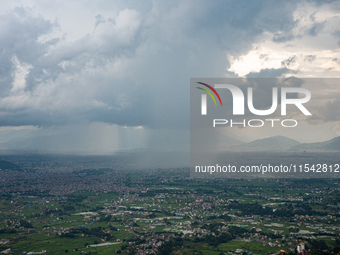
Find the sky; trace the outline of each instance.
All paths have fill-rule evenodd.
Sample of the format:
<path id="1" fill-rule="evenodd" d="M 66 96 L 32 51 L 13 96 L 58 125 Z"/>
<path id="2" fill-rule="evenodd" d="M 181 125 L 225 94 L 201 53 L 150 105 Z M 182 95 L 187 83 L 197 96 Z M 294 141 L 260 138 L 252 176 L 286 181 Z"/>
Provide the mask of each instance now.
<path id="1" fill-rule="evenodd" d="M 122 151 L 189 151 L 190 101 L 189 89 L 190 78 L 205 77 L 269 77 L 340 78 L 340 1 L 175 1 L 128 0 L 120 1 L 98 0 L 50 1 L 36 0 L 8 1 L 1 0 L 0 27 L 0 150 L 9 150 L 85 154 L 110 154 Z M 318 96 L 324 99 L 323 104 L 315 112 L 306 129 L 305 136 L 297 138 L 302 142 L 323 141 L 340 135 L 340 89 L 335 86 L 319 92 Z M 246 141 L 253 138 L 245 129 L 236 134 Z M 256 137 L 265 137 L 268 133 L 258 131 Z M 291 137 L 297 139 L 292 131 Z"/>

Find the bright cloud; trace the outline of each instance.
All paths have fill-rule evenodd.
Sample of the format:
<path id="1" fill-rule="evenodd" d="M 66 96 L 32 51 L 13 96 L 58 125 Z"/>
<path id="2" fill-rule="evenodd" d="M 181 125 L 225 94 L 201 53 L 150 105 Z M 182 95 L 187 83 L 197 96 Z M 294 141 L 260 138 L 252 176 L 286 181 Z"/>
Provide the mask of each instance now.
<path id="1" fill-rule="evenodd" d="M 230 63 L 229 71 L 235 72 L 238 76 L 245 76 L 252 72 L 259 72 L 264 69 L 272 69 L 286 68 L 292 71 L 289 75 L 293 74 L 302 77 L 340 77 L 340 57 L 339 36 L 334 36 L 338 31 L 340 23 L 340 13 L 338 9 L 334 9 L 331 4 L 318 5 L 314 3 L 308 3 L 304 2 L 299 4 L 295 11 L 292 14 L 294 26 L 290 31 L 284 31 L 266 32 L 260 36 L 259 42 L 253 44 L 252 49 L 241 56 L 234 56 L 230 53 L 228 56 Z"/>

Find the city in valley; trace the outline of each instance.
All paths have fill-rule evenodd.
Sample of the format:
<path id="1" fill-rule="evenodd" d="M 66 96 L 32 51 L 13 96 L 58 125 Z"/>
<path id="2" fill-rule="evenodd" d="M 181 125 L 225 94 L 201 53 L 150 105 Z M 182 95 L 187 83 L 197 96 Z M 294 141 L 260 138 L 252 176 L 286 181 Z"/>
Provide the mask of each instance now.
<path id="1" fill-rule="evenodd" d="M 0 162 L 0 200 L 0 254 L 203 254 L 340 254 L 340 237 L 339 206 L 340 202 L 339 179 L 277 179 L 273 178 L 237 179 L 208 179 L 190 178 L 189 168 L 151 168 L 141 169 L 128 167 L 129 158 L 102 156 L 72 156 L 6 155 Z"/>

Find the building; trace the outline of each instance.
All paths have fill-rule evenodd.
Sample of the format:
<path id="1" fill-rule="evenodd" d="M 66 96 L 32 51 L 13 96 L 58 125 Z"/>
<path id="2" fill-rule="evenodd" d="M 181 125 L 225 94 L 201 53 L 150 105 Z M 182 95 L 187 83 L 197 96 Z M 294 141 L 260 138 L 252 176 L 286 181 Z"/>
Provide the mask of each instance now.
<path id="1" fill-rule="evenodd" d="M 299 245 L 298 243 L 297 250 L 298 253 L 303 253 L 303 252 L 305 249 L 305 245 L 302 241 Z"/>

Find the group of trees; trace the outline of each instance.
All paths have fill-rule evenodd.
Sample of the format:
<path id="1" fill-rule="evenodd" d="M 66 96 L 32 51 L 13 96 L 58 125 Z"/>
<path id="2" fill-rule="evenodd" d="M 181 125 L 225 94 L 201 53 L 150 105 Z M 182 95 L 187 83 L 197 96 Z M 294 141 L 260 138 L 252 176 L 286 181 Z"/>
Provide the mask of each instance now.
<path id="1" fill-rule="evenodd" d="M 91 236 L 106 240 L 107 241 L 111 240 L 115 238 L 112 234 L 107 232 L 103 227 L 96 227 L 92 228 L 78 228 L 72 229 L 67 233 L 63 233 L 59 236 L 62 237 L 75 238 L 76 236 L 76 234 L 83 234 L 89 236 Z"/>
<path id="2" fill-rule="evenodd" d="M 231 217 L 226 214 L 222 214 L 218 216 L 210 216 L 206 218 L 209 220 L 218 219 L 222 219 L 226 221 L 231 221 Z"/>
<path id="3" fill-rule="evenodd" d="M 226 233 L 220 233 L 218 229 L 224 225 L 221 223 L 213 223 L 209 224 L 204 224 L 202 227 L 214 233 L 201 238 L 197 237 L 195 237 L 194 242 L 205 242 L 212 246 L 217 246 L 222 243 L 226 243 L 231 240 L 237 238 L 235 237 L 241 236 L 245 233 L 248 233 L 248 230 L 244 228 L 240 227 L 232 226 L 228 228 L 228 232 Z"/>
<path id="4" fill-rule="evenodd" d="M 316 250 L 327 250 L 329 248 L 325 241 L 326 240 L 310 240 L 308 241 L 311 247 L 311 249 Z"/>
<path id="5" fill-rule="evenodd" d="M 268 207 L 264 207 L 260 204 L 256 203 L 242 204 L 243 203 L 233 202 L 235 203 L 231 203 L 228 207 L 230 209 L 239 210 L 241 215 L 259 215 L 264 216 L 264 215 L 280 217 L 292 217 L 295 215 L 317 215 L 322 216 L 327 215 L 327 213 L 313 210 L 309 205 L 305 205 L 303 204 L 298 207 L 295 207 L 290 204 L 285 208 L 280 208 L 274 211 L 272 208 Z"/>
<path id="6" fill-rule="evenodd" d="M 218 236 L 217 236 L 211 234 L 204 237 L 198 238 L 200 237 L 195 237 L 194 242 L 199 243 L 208 243 L 209 245 L 217 247 L 219 244 L 226 243 L 232 240 L 233 238 L 233 236 L 229 233 L 223 233 Z"/>
<path id="7" fill-rule="evenodd" d="M 164 243 L 159 247 L 158 252 L 159 255 L 168 255 L 174 250 L 180 249 L 183 245 L 183 241 L 182 238 L 178 237 L 177 237 L 173 239 Z"/>
<path id="8" fill-rule="evenodd" d="M 18 221 L 20 222 L 20 226 L 26 228 L 33 228 L 33 226 L 30 222 L 23 220 Z"/>

